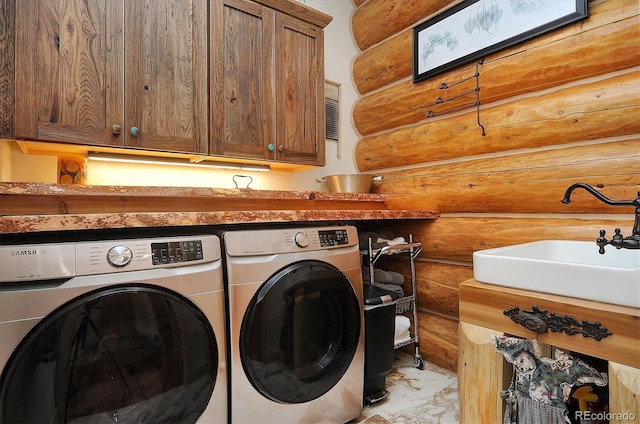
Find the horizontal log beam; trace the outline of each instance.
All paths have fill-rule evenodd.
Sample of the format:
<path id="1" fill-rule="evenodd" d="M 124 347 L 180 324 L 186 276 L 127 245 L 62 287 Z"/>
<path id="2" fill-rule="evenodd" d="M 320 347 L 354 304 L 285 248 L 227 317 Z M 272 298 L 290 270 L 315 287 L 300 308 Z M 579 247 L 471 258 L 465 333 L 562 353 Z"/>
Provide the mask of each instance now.
<path id="1" fill-rule="evenodd" d="M 397 230 L 413 231 L 415 241 L 421 241 L 423 249 L 419 257 L 471 263 L 473 252 L 480 250 L 542 240 L 557 239 L 570 240 L 593 241 L 594 251 L 599 247 L 594 243 L 600 229 L 606 229 L 608 234 L 612 234 L 614 228 L 621 228 L 623 233 L 629 235 L 633 225 L 633 216 L 628 219 L 600 219 L 517 217 L 512 218 L 502 217 L 452 217 L 444 216 L 427 224 L 399 224 Z"/>
<path id="2" fill-rule="evenodd" d="M 637 24 L 638 16 L 638 5 L 632 0 L 611 0 L 594 6 L 593 16 L 584 22 L 577 23 L 510 49 L 489 56 L 480 69 L 481 104 L 485 105 L 507 98 L 553 87 L 586 78 L 594 77 L 640 65 L 640 51 L 637 47 L 640 37 L 640 28 Z M 421 108 L 435 102 L 439 97 L 450 98 L 469 88 L 468 84 L 457 87 L 459 91 L 449 89 L 445 92 L 438 87 L 444 82 L 450 84 L 475 74 L 475 65 L 471 64 L 433 77 L 418 84 L 407 80 L 360 98 L 356 103 L 353 113 L 354 122 L 360 134 L 367 135 L 424 120 L 426 111 L 431 110 L 439 116 L 476 100 L 467 98 L 435 105 L 426 109 Z M 381 47 L 355 60 L 353 74 L 357 86 L 361 86 L 364 78 L 370 83 L 374 76 L 385 72 L 380 66 L 395 69 L 402 66 L 396 63 L 385 63 L 385 57 L 388 53 L 391 58 L 398 58 L 398 48 L 406 48 L 408 43 L 395 39 L 389 41 L 392 52 L 380 51 Z M 360 61 L 375 58 L 370 70 Z M 407 62 L 406 58 L 397 60 Z"/>
<path id="3" fill-rule="evenodd" d="M 354 61 L 353 70 L 354 82 L 359 92 L 363 94 L 396 82 L 412 75 L 412 52 L 413 34 L 411 29 L 401 32 L 369 48 L 358 55 Z M 593 2 L 589 6 L 589 19 L 576 24 L 575 28 L 579 28 L 583 31 L 587 31 L 599 26 L 607 25 L 638 14 L 638 4 L 633 0 L 608 0 L 604 2 Z M 556 31 L 530 41 L 524 45 L 520 45 L 496 54 L 491 57 L 508 56 L 525 48 L 529 49 L 542 44 L 555 41 L 573 34 L 569 29 L 562 31 Z M 547 67 L 541 68 L 541 72 L 548 72 Z M 449 73 L 456 76 L 456 70 Z M 447 75 L 447 73 L 443 73 L 439 79 Z"/>
<path id="4" fill-rule="evenodd" d="M 420 339 L 419 346 L 420 353 L 427 362 L 432 363 L 457 373 L 458 349 L 457 343 L 458 337 L 458 320 L 450 319 L 419 310 L 418 315 L 418 334 Z"/>
<path id="5" fill-rule="evenodd" d="M 355 58 L 353 65 L 353 78 L 356 88 L 360 94 L 365 94 L 377 89 L 385 86 L 412 75 L 412 69 L 413 29 L 408 29 L 389 38 L 379 45 L 371 47 L 360 54 Z"/>
<path id="6" fill-rule="evenodd" d="M 420 260 L 423 256 L 419 256 L 415 262 L 416 282 L 416 293 L 420 309 L 457 320 L 459 313 L 458 303 L 459 295 L 458 285 L 462 282 L 473 278 L 473 270 L 471 266 L 442 263 Z M 387 261 L 380 264 L 380 269 L 398 272 L 405 276 L 405 282 L 404 286 L 405 293 L 411 293 L 409 263 L 401 258 L 393 257 L 393 261 Z"/>
<path id="7" fill-rule="evenodd" d="M 353 12 L 352 19 L 352 30 L 356 43 L 360 49 L 364 50 L 407 27 L 412 26 L 416 23 L 432 15 L 437 15 L 442 10 L 447 9 L 462 0 L 397 0 L 393 1 L 385 0 L 369 0 Z"/>
<path id="8" fill-rule="evenodd" d="M 577 182 L 589 183 L 611 199 L 634 200 L 640 187 L 640 175 L 637 171 L 640 160 L 640 139 L 630 140 L 527 152 L 508 156 L 492 157 L 424 167 L 410 170 L 383 173 L 384 179 L 375 189 L 381 192 L 397 194 L 393 196 L 387 194 L 389 206 L 398 207 L 405 206 L 417 209 L 437 210 L 443 213 L 577 213 L 633 214 L 633 207 L 610 207 L 583 190 L 574 191 L 571 205 L 561 203 L 566 188 Z"/>
<path id="9" fill-rule="evenodd" d="M 640 121 L 629 117 L 640 115 L 640 70 L 609 78 L 566 87 L 541 95 L 517 99 L 503 104 L 482 107 L 478 115 L 473 111 L 424 123 L 410 127 L 401 128 L 389 133 L 365 137 L 358 141 L 355 152 L 356 163 L 362 172 L 484 154 L 497 153 L 513 150 L 537 148 L 583 141 L 640 134 Z M 486 135 L 482 136 L 482 130 L 478 124 L 478 116 Z"/>

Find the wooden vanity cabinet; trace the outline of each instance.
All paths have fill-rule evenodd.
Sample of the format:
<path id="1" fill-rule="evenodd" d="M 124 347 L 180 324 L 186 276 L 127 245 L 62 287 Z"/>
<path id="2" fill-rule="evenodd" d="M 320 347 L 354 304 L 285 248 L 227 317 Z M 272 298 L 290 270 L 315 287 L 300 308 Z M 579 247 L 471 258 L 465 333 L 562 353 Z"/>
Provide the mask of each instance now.
<path id="1" fill-rule="evenodd" d="M 207 0 L 165 0 L 161 1 L 123 0 L 20 0 L 15 2 L 16 15 L 15 86 L 15 137 L 33 140 L 207 154 Z"/>
<path id="2" fill-rule="evenodd" d="M 458 372 L 460 408 L 460 422 L 502 423 L 505 405 L 500 396 L 500 391 L 509 388 L 511 365 L 495 349 L 489 336 L 506 334 L 531 339 L 537 338 L 540 343 L 557 347 L 566 352 L 577 352 L 608 361 L 609 393 L 609 412 L 622 419 L 614 419 L 610 422 L 640 423 L 640 310 L 633 308 L 491 285 L 469 280 L 460 285 L 460 312 Z M 581 335 L 568 335 L 562 332 L 538 334 L 512 321 L 504 312 L 516 306 L 523 310 L 530 310 L 534 305 L 542 309 L 560 316 L 570 315 L 580 321 L 599 322 L 613 334 L 599 340 Z"/>
<path id="3" fill-rule="evenodd" d="M 321 27 L 264 5 L 270 1 L 255 2 L 244 0 L 215 0 L 210 5 L 211 50 L 210 59 L 210 81 L 211 99 L 210 120 L 212 124 L 210 135 L 210 153 L 214 155 L 310 165 L 325 165 L 324 129 L 324 41 Z"/>

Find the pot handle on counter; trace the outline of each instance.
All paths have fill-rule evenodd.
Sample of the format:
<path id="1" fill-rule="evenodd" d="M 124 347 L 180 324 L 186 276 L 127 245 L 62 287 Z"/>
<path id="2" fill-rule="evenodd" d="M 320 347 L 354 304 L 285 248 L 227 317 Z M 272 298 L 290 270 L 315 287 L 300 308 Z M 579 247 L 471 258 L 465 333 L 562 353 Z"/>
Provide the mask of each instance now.
<path id="1" fill-rule="evenodd" d="M 384 180 L 384 177 L 382 176 L 374 176 L 373 179 L 373 181 L 380 181 Z M 323 178 L 316 178 L 316 181 L 320 183 L 326 183 L 326 177 L 321 177 Z"/>
<path id="2" fill-rule="evenodd" d="M 249 181 L 247 182 L 245 187 L 241 187 L 247 189 L 251 189 L 250 184 L 253 182 L 253 178 L 251 176 L 235 174 L 232 178 L 236 188 L 237 189 L 242 188 L 240 187 L 239 186 L 238 181 L 235 179 L 238 178 L 249 179 Z"/>

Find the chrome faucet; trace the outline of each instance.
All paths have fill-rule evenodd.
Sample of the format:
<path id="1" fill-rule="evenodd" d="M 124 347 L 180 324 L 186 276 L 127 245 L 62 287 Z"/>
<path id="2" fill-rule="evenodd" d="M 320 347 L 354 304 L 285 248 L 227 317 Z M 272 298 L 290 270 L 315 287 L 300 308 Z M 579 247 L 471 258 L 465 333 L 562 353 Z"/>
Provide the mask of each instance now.
<path id="1" fill-rule="evenodd" d="M 635 220 L 632 235 L 625 237 L 621 234 L 620 228 L 615 228 L 615 233 L 611 240 L 605 239 L 606 231 L 602 229 L 599 232 L 600 236 L 596 239 L 596 243 L 599 247 L 599 254 L 605 254 L 605 245 L 609 244 L 619 249 L 623 248 L 628 249 L 640 249 L 640 192 L 639 190 L 637 199 L 630 201 L 616 201 L 610 200 L 592 187 L 584 183 L 576 183 L 567 188 L 562 203 L 567 204 L 571 203 L 570 196 L 573 191 L 578 188 L 582 188 L 590 193 L 601 201 L 609 205 L 616 206 L 635 206 Z"/>

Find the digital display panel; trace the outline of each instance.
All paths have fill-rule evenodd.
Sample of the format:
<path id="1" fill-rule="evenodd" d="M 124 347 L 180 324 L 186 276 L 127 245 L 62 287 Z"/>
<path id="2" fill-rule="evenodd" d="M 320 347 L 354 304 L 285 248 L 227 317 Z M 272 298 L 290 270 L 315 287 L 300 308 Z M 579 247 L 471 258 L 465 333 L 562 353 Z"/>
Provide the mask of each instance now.
<path id="1" fill-rule="evenodd" d="M 346 229 L 338 229 L 334 230 L 324 230 L 318 232 L 319 236 L 320 244 L 323 247 L 344 245 L 349 243 L 347 231 Z"/>
<path id="2" fill-rule="evenodd" d="M 203 259 L 202 242 L 199 240 L 191 240 L 189 241 L 177 241 L 158 243 L 152 243 L 151 245 L 153 265 L 156 265 L 185 262 Z"/>

